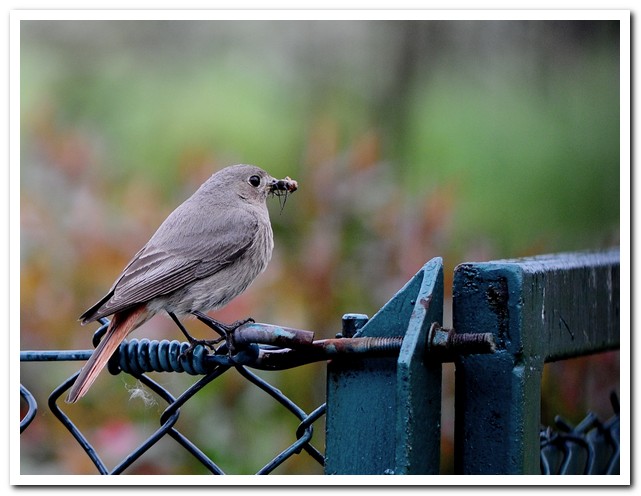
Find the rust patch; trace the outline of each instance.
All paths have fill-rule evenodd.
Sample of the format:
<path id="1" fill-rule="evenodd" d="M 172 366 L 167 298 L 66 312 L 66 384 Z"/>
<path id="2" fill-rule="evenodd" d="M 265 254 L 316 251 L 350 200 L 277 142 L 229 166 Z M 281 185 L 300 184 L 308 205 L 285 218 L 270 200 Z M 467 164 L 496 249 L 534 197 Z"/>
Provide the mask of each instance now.
<path id="1" fill-rule="evenodd" d="M 431 294 L 426 297 L 419 300 L 419 304 L 425 308 L 426 310 L 429 309 L 430 303 L 431 305 L 432 296 Z"/>

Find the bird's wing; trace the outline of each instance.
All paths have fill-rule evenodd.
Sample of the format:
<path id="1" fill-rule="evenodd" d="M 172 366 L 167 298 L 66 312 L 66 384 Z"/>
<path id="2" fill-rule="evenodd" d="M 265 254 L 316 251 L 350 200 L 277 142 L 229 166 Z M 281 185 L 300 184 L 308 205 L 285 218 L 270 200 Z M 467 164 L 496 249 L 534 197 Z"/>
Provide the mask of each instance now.
<path id="1" fill-rule="evenodd" d="M 83 323 L 90 322 L 140 303 L 146 302 L 158 296 L 168 294 L 196 280 L 211 276 L 241 257 L 254 241 L 258 225 L 258 219 L 253 213 L 240 209 L 226 210 L 225 215 L 204 215 L 202 211 L 191 217 L 184 215 L 195 212 L 184 211 L 178 216 L 175 211 L 165 221 L 143 249 L 139 251 L 120 276 L 108 295 L 81 316 Z"/>

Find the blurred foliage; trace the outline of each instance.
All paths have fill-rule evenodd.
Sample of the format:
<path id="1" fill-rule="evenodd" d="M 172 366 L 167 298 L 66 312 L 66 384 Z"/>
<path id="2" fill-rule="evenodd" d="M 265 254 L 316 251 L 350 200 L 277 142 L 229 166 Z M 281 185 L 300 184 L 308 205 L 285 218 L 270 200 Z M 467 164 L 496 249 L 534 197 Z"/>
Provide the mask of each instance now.
<path id="1" fill-rule="evenodd" d="M 338 332 L 343 312 L 375 313 L 431 256 L 443 256 L 448 279 L 457 263 L 568 250 L 594 249 L 619 243 L 619 83 L 618 26 L 615 22 L 327 21 L 21 21 L 21 349 L 89 348 L 92 331 L 78 327 L 76 317 L 105 293 L 119 272 L 168 214 L 216 170 L 233 163 L 255 163 L 279 178 L 289 174 L 301 185 L 282 211 L 276 202 L 270 205 L 276 248 L 269 268 L 244 295 L 216 314 L 223 321 L 252 315 L 256 320 L 316 330 L 318 339 Z M 177 426 L 230 473 L 252 472 L 294 439 L 295 422 L 261 392 L 229 373 L 191 401 Z M 163 408 L 126 400 L 132 379 L 102 375 L 88 396 L 69 409 L 111 466 L 152 432 Z M 92 467 L 51 415 L 42 414 L 22 436 L 22 473 L 93 473 Z M 618 356 L 607 355 L 580 367 L 569 361 L 544 377 L 544 409 L 575 410 L 579 400 L 559 385 L 572 384 L 576 392 L 591 369 L 600 369 L 603 383 L 618 384 Z M 309 412 L 324 401 L 324 366 L 317 364 L 266 376 Z M 164 441 L 129 473 L 198 473 L 202 471 L 171 441 Z M 80 365 L 22 364 L 22 381 L 42 398 Z M 451 368 L 445 368 L 443 472 L 451 468 Z M 177 338 L 170 320 L 157 317 L 136 332 L 136 337 Z M 319 473 L 316 463 L 302 456 L 280 468 L 278 473 Z M 178 394 L 192 379 L 164 376 L 157 379 Z M 316 444 L 322 448 L 322 426 L 318 427 Z M 607 395 L 584 399 L 607 403 Z"/>

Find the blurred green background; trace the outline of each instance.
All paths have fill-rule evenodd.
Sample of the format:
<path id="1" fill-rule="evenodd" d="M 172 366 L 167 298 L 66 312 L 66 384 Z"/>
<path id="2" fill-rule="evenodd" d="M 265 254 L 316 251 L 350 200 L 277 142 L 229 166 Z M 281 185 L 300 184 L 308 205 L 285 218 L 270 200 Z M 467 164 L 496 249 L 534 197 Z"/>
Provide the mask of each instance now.
<path id="1" fill-rule="evenodd" d="M 375 313 L 428 259 L 439 255 L 445 260 L 446 288 L 451 288 L 451 273 L 458 263 L 572 250 L 595 249 L 619 244 L 619 25 L 613 21 L 21 21 L 21 349 L 88 349 L 96 326 L 81 329 L 76 317 L 104 294 L 125 265 L 167 215 L 217 169 L 236 163 L 254 163 L 278 177 L 291 176 L 301 185 L 281 212 L 276 200 L 270 206 L 276 246 L 271 264 L 254 286 L 215 316 L 228 321 L 244 317 L 317 331 L 317 338 L 333 337 L 345 312 Z M 177 426 L 228 473 L 252 473 L 294 440 L 295 421 L 282 408 L 236 374 L 228 373 L 194 398 L 183 411 Z M 104 373 L 84 400 L 65 408 L 111 467 L 156 429 L 163 401 L 152 406 L 128 397 L 133 380 Z M 542 419 L 549 424 L 556 412 L 578 422 L 589 407 L 608 419 L 608 390 L 619 387 L 617 352 L 545 367 Z M 67 432 L 42 407 L 38 418 L 22 436 L 21 465 L 23 474 L 96 473 L 94 468 Z M 324 364 L 263 375 L 309 412 L 325 400 Z M 126 473 L 205 473 L 173 440 L 164 440 Z M 50 391 L 80 367 L 79 363 L 21 365 L 21 380 L 43 403 Z M 452 367 L 445 366 L 442 472 L 450 473 L 453 411 Z M 158 316 L 136 332 L 133 337 L 179 338 L 173 323 Z M 302 454 L 279 468 L 277 473 L 322 473 L 314 461 Z M 194 379 L 163 374 L 154 378 L 177 395 Z M 316 429 L 316 446 L 323 448 L 323 422 Z M 196 322 L 190 324 L 193 334 L 207 335 Z"/>

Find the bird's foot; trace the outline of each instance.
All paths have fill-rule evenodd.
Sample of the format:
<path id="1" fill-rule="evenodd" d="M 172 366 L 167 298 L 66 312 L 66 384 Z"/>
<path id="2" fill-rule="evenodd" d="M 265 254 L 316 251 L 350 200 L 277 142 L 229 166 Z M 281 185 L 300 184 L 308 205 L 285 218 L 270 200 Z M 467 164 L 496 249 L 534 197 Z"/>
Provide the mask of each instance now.
<path id="1" fill-rule="evenodd" d="M 202 346 L 214 352 L 216 351 L 216 345 L 225 340 L 225 337 L 220 337 L 216 339 L 211 340 L 194 338 L 188 334 L 187 336 L 189 343 L 189 347 L 182 351 L 178 357 L 179 360 L 188 359 L 190 355 L 193 355 L 194 351 L 198 346 Z"/>
<path id="2" fill-rule="evenodd" d="M 250 318 L 239 320 L 229 324 L 222 323 L 199 311 L 196 311 L 192 313 L 202 322 L 216 332 L 222 337 L 217 340 L 219 342 L 225 340 L 228 353 L 230 357 L 233 355 L 234 348 L 233 343 L 233 334 L 236 329 L 248 323 L 255 323 L 254 319 Z"/>
<path id="3" fill-rule="evenodd" d="M 254 319 L 250 318 L 239 320 L 229 324 L 226 324 L 216 320 L 201 312 L 194 312 L 193 314 L 202 322 L 220 335 L 223 336 L 233 333 L 236 329 L 248 323 L 255 323 Z"/>
<path id="4" fill-rule="evenodd" d="M 179 359 L 185 359 L 192 355 L 197 346 L 201 345 L 210 350 L 215 352 L 217 343 L 218 344 L 224 340 L 228 340 L 227 336 L 225 332 L 219 332 L 220 337 L 212 340 L 200 339 L 195 338 L 189 334 L 189 333 L 173 312 L 167 312 L 179 328 L 188 341 L 190 345 L 179 355 Z"/>

